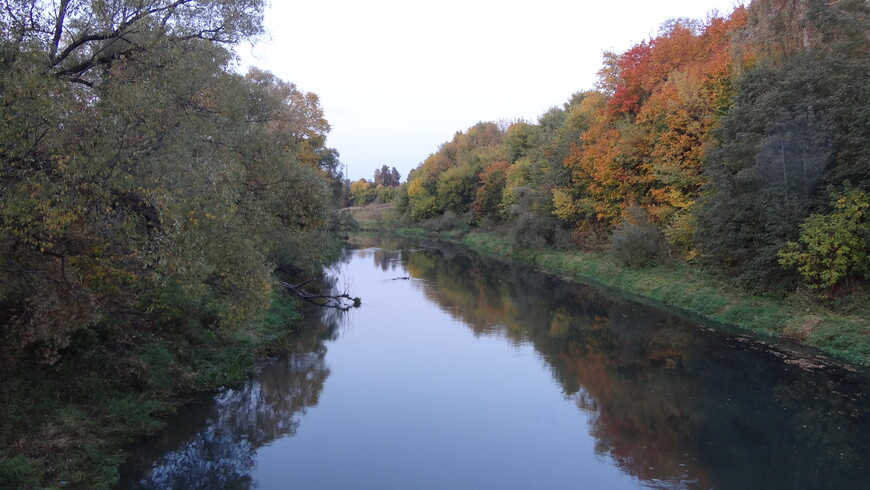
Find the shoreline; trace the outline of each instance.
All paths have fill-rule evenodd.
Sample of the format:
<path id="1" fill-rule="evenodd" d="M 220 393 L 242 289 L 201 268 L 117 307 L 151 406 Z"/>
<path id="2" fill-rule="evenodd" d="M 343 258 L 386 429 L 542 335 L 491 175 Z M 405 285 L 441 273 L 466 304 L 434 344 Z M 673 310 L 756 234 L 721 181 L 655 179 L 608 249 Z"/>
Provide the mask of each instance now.
<path id="1" fill-rule="evenodd" d="M 779 299 L 743 291 L 694 267 L 683 263 L 662 265 L 641 269 L 630 269 L 622 266 L 609 256 L 591 252 L 517 249 L 509 237 L 480 231 L 461 233 L 436 233 L 414 228 L 390 230 L 365 225 L 358 233 L 379 235 L 390 234 L 410 238 L 434 238 L 451 241 L 481 254 L 508 264 L 517 263 L 528 265 L 566 280 L 612 290 L 658 307 L 686 315 L 730 333 L 772 346 L 795 360 L 789 361 L 810 367 L 834 366 L 870 375 L 870 322 L 856 314 L 846 314 L 834 311 L 795 293 Z"/>

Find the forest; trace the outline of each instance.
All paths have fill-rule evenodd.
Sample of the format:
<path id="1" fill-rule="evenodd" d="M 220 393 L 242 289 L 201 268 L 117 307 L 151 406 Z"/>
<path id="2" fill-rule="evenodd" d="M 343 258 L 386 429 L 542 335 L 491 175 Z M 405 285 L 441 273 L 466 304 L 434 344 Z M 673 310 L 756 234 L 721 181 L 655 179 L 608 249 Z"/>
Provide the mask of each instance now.
<path id="1" fill-rule="evenodd" d="M 299 278 L 319 272 L 335 249 L 335 200 L 342 184 L 337 151 L 325 145 L 330 128 L 317 96 L 255 67 L 243 75 L 236 72 L 234 45 L 261 35 L 264 0 L 157 0 L 116 2 L 8 0 L 0 8 L 0 379 L 0 489 L 76 485 L 100 489 L 112 483 L 123 456 L 118 447 L 160 427 L 159 417 L 172 412 L 184 393 L 239 380 L 266 340 L 279 338 L 298 309 L 278 291 L 277 274 Z"/>
<path id="2" fill-rule="evenodd" d="M 863 291 L 870 276 L 870 75 L 870 6 L 864 1 L 757 0 L 726 15 L 712 15 L 707 20 L 674 19 L 661 26 L 657 35 L 621 53 L 605 53 L 596 86 L 543 113 L 537 121 L 481 122 L 459 133 L 424 160 L 393 193 L 394 205 L 404 220 L 436 230 L 461 225 L 512 236 L 519 247 L 606 251 L 631 268 L 673 261 L 686 261 L 728 278 L 737 287 L 774 294 L 802 289 L 824 298 L 843 298 Z"/>

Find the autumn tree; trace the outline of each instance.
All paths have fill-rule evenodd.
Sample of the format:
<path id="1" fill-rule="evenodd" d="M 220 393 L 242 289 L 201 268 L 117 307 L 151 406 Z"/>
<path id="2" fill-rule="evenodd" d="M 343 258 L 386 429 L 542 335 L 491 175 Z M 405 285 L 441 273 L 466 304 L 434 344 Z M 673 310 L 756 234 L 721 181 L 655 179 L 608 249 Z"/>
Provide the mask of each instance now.
<path id="1" fill-rule="evenodd" d="M 365 179 L 360 179 L 350 184 L 350 188 L 351 200 L 355 206 L 364 206 L 374 201 L 377 196 L 377 187 L 371 182 Z"/>
<path id="2" fill-rule="evenodd" d="M 448 210 L 458 213 L 464 213 L 469 210 L 476 196 L 478 176 L 485 166 L 500 158 L 503 132 L 496 123 L 489 122 L 485 123 L 481 122 L 470 128 L 465 132 L 457 132 L 452 140 L 441 145 L 437 152 L 432 154 L 416 169 L 409 174 L 407 191 L 409 216 L 415 221 L 431 218 Z"/>
<path id="3" fill-rule="evenodd" d="M 504 200 L 504 193 L 506 189 L 507 180 L 507 176 L 510 166 L 509 162 L 501 161 L 496 161 L 486 167 L 479 176 L 479 184 L 476 191 L 476 196 L 472 206 L 476 214 L 480 216 L 497 222 L 503 220 L 505 216 L 505 211 L 502 204 Z"/>
<path id="4" fill-rule="evenodd" d="M 745 10 L 739 7 L 727 18 L 713 17 L 705 23 L 683 19 L 675 19 L 663 25 L 658 36 L 634 46 L 622 54 L 606 53 L 604 67 L 599 74 L 599 94 L 588 96 L 585 106 L 587 128 L 564 162 L 572 171 L 574 185 L 557 193 L 559 204 L 557 210 L 563 218 L 578 221 L 588 227 L 591 217 L 606 228 L 614 227 L 625 207 L 633 203 L 643 206 L 666 232 L 671 242 L 684 250 L 692 249 L 692 209 L 701 187 L 700 161 L 709 130 L 715 123 L 728 99 L 732 64 L 730 33 L 745 22 Z"/>
<path id="5" fill-rule="evenodd" d="M 117 319 L 154 328 L 240 328 L 253 319 L 270 301 L 272 268 L 277 265 L 292 269 L 310 268 L 324 253 L 322 242 L 329 210 L 328 183 L 311 154 L 327 153 L 322 144 L 328 127 L 317 112 L 316 98 L 264 72 L 254 71 L 248 78 L 232 73 L 230 44 L 261 33 L 262 0 L 154 0 L 142 2 L 8 2 L 0 15 L 0 111 L 0 153 L 5 171 L 0 176 L 0 319 L 5 325 L 0 361 L 7 366 L 24 357 L 56 362 L 76 331 L 99 328 Z"/>

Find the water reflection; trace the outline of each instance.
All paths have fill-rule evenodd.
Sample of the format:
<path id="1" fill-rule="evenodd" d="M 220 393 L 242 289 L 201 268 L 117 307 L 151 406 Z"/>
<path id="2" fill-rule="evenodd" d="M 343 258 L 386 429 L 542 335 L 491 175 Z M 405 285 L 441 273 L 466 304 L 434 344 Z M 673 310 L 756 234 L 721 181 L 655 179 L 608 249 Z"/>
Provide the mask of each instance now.
<path id="1" fill-rule="evenodd" d="M 415 290 L 478 338 L 500 338 L 517 347 L 532 348 L 570 404 L 566 409 L 573 414 L 582 413 L 594 442 L 594 453 L 631 477 L 631 481 L 615 480 L 619 487 L 686 488 L 863 488 L 868 480 L 867 460 L 870 455 L 870 411 L 866 395 L 870 386 L 863 374 L 830 368 L 805 370 L 785 351 L 735 335 L 700 327 L 694 322 L 590 288 L 564 283 L 546 275 L 486 261 L 450 246 L 385 244 L 379 249 L 366 242 L 362 249 L 345 253 L 338 264 L 371 263 L 377 277 L 364 283 L 367 290 L 355 290 L 365 300 L 382 287 L 381 297 L 392 298 L 401 287 Z M 125 471 L 122 488 L 255 488 L 259 450 L 276 440 L 294 435 L 307 408 L 317 405 L 329 373 L 324 344 L 354 317 L 325 309 L 324 316 L 302 331 L 288 356 L 266 368 L 260 376 L 186 412 L 162 435 L 136 451 L 137 457 Z M 407 467 L 427 455 L 437 464 L 444 448 L 482 447 L 490 460 L 514 461 L 517 453 L 485 444 L 496 435 L 460 425 L 455 416 L 480 409 L 474 403 L 453 412 L 439 405 L 446 396 L 470 400 L 485 391 L 485 400 L 506 410 L 511 398 L 488 399 L 499 390 L 471 384 L 460 386 L 448 374 L 458 358 L 445 358 L 386 336 L 389 347 L 376 351 L 383 356 L 407 350 L 408 355 L 377 359 L 369 349 L 341 359 L 344 366 L 372 365 L 375 376 L 355 378 L 345 369 L 340 388 L 356 390 L 331 408 L 317 409 L 347 420 L 362 420 L 373 427 L 406 428 L 391 435 L 412 437 L 413 450 L 400 445 Z M 338 459 L 343 447 L 328 446 L 329 464 L 343 469 L 346 489 L 367 486 L 361 474 L 384 463 L 368 444 L 345 433 L 332 437 L 348 449 L 360 443 L 366 452 L 347 450 L 358 466 Z M 402 333 L 404 342 L 414 339 L 408 321 L 397 331 L 372 323 L 361 329 L 367 336 Z M 519 484 L 477 467 L 481 458 L 470 466 L 482 472 L 492 488 L 517 488 Z M 471 354 L 475 363 L 489 370 L 491 361 L 472 344 L 454 347 Z M 408 413 L 410 391 L 431 405 L 431 413 Z M 511 467 L 548 467 L 538 459 L 554 456 L 522 452 L 522 462 Z M 445 486 L 469 488 L 479 474 L 471 471 Z M 567 488 L 576 474 L 567 471 L 549 478 Z M 421 419 L 434 426 L 421 437 L 410 431 Z M 328 433 L 312 431 L 308 444 L 331 438 Z M 280 456 L 287 460 L 314 449 L 308 446 Z M 499 434 L 519 432 L 518 428 L 491 424 Z M 323 416 L 318 427 L 338 425 L 338 419 Z M 380 402 L 365 410 L 362 392 Z M 399 390 L 399 373 L 410 373 L 411 381 Z M 381 309 L 388 319 L 396 306 L 383 303 Z M 443 426 L 435 426 L 443 413 L 453 413 Z M 444 382 L 423 376 L 427 372 L 442 374 Z M 290 478 L 304 470 L 301 463 L 292 469 Z M 447 395 L 435 390 L 439 384 L 447 385 Z M 478 431 L 485 442 L 468 439 Z M 328 473 L 334 469 L 317 467 L 313 472 Z M 375 350 L 381 343 L 358 344 Z M 336 370 L 330 388 L 341 378 Z M 382 443 L 389 444 L 385 434 L 377 434 Z M 392 364 L 399 357 L 410 365 Z M 569 417 L 559 424 L 578 424 Z"/>
<path id="2" fill-rule="evenodd" d="M 531 343 L 545 360 L 564 391 L 589 418 L 598 454 L 608 456 L 624 471 L 654 488 L 862 488 L 868 481 L 867 459 L 870 454 L 869 410 L 866 396 L 870 383 L 861 375 L 830 367 L 821 372 L 808 372 L 785 350 L 738 336 L 730 336 L 587 287 L 567 284 L 542 274 L 489 264 L 449 249 L 431 249 L 410 256 L 406 267 L 431 301 L 481 335 L 497 335 L 517 344 Z"/>
<path id="3" fill-rule="evenodd" d="M 170 422 L 163 434 L 132 450 L 134 456 L 122 470 L 120 488 L 143 489 L 244 489 L 257 487 L 251 474 L 256 464 L 257 449 L 281 437 L 294 435 L 307 407 L 316 405 L 329 371 L 324 360 L 326 351 L 324 341 L 334 339 L 344 317 L 330 310 L 321 320 L 311 319 L 307 328 L 295 336 L 291 351 L 280 359 L 266 366 L 256 378 L 248 380 L 241 386 L 225 390 L 185 410 Z"/>

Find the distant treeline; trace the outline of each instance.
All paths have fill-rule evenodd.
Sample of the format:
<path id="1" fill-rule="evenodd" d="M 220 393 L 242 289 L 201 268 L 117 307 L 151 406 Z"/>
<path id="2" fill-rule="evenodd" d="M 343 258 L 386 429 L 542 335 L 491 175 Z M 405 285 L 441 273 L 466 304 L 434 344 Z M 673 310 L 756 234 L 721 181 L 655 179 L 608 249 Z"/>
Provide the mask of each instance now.
<path id="1" fill-rule="evenodd" d="M 550 109 L 536 123 L 520 121 L 511 124 L 483 122 L 457 134 L 419 165 L 395 193 L 396 209 L 414 223 L 449 218 L 514 234 L 519 245 L 610 249 L 630 266 L 677 258 L 693 260 L 728 274 L 742 284 L 771 289 L 790 289 L 801 284 L 827 294 L 859 289 L 870 276 L 870 26 L 870 5 L 862 0 L 758 0 L 723 17 L 714 16 L 703 22 L 678 18 L 663 25 L 658 35 L 621 53 L 606 53 L 595 89 L 574 94 L 563 106 Z"/>

